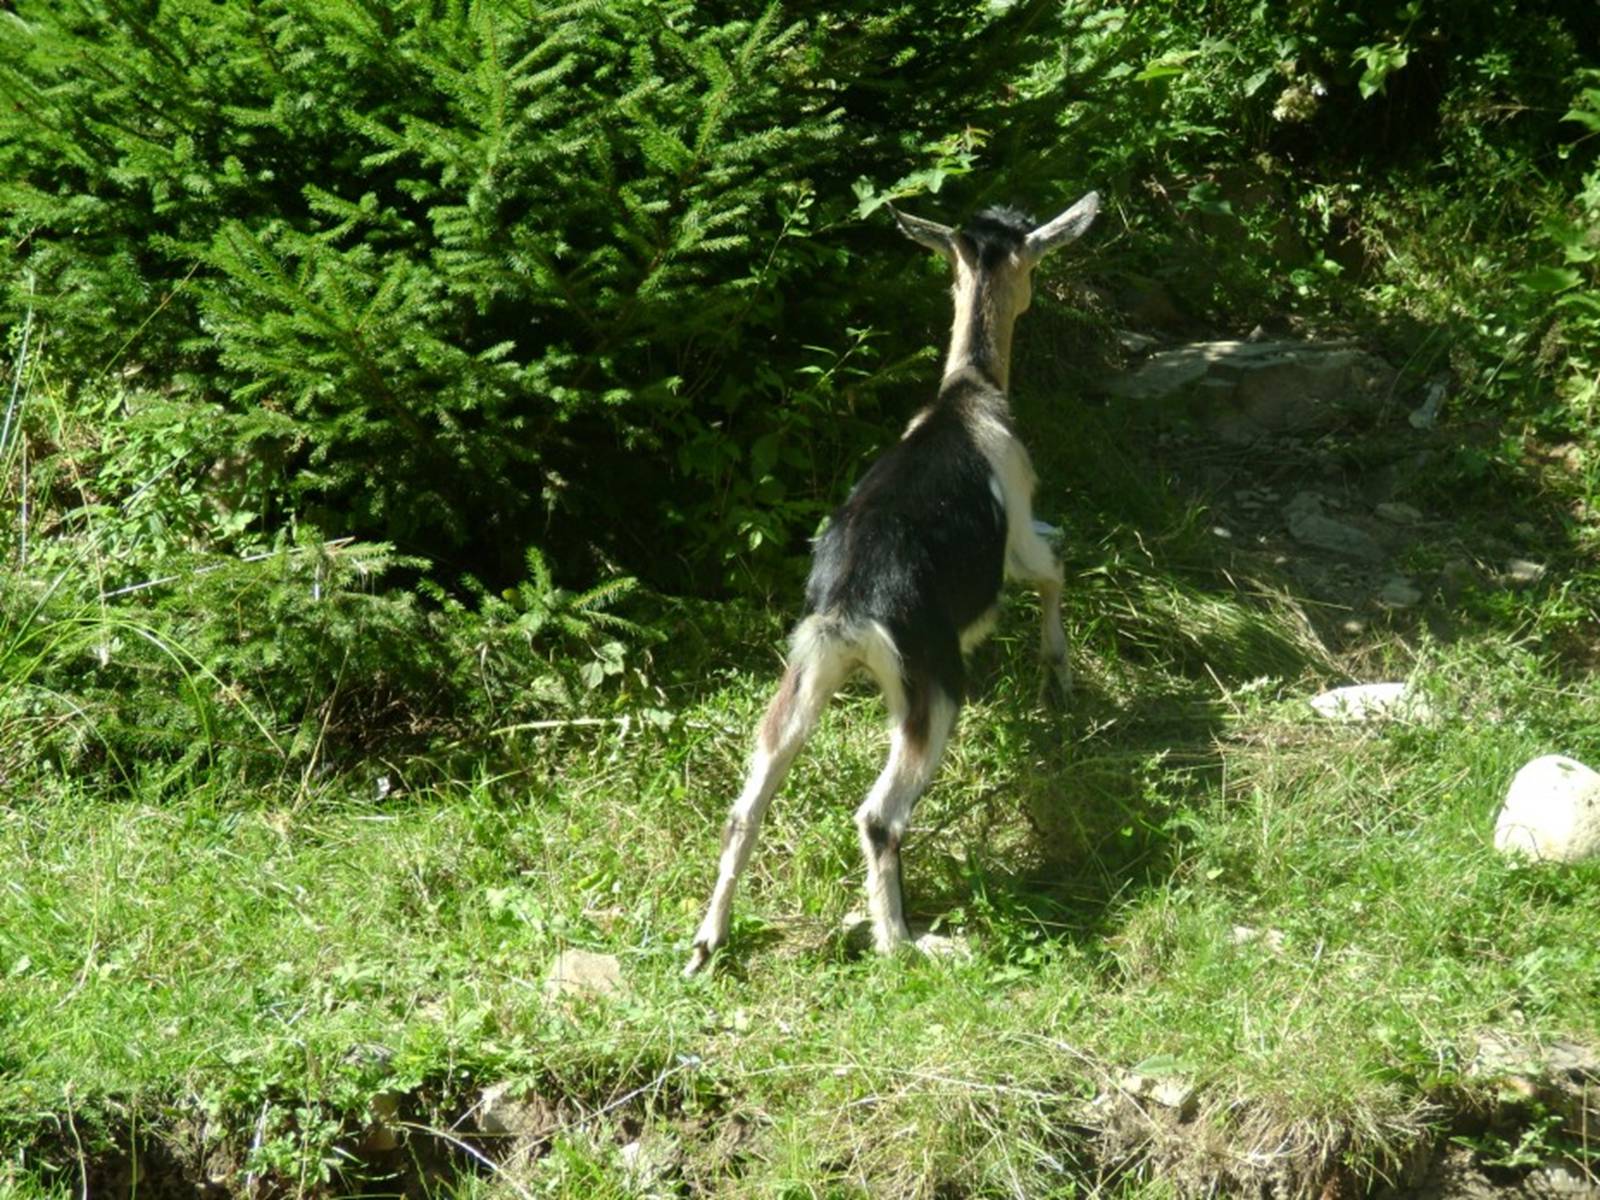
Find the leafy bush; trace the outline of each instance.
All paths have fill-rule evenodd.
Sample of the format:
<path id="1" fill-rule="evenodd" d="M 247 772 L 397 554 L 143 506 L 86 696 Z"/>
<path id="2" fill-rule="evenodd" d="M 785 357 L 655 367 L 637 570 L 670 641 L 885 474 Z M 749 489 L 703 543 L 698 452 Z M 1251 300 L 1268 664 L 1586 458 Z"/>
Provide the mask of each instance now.
<path id="1" fill-rule="evenodd" d="M 270 464 L 240 506 L 269 531 L 291 514 L 323 528 L 386 540 L 509 581 L 533 536 L 585 572 L 603 557 L 701 588 L 722 581 L 724 561 L 755 555 L 757 573 L 787 570 L 781 552 L 814 527 L 841 474 L 880 439 L 874 398 L 908 353 L 871 336 L 878 312 L 904 313 L 916 255 L 868 256 L 848 221 L 857 177 L 895 179 L 946 144 L 954 112 L 980 127 L 1000 123 L 1011 67 L 1050 53 L 1041 4 L 983 14 L 959 4 L 907 5 L 866 19 L 816 6 L 572 5 L 530 13 L 506 0 L 384 6 L 287 0 L 246 8 L 179 0 L 155 6 L 24 4 L 0 26 L 0 80 L 17 101 L 0 118 L 0 217 L 16 254 L 0 317 L 38 309 L 64 368 L 86 381 L 134 363 L 218 408 L 219 438 L 230 461 Z"/>

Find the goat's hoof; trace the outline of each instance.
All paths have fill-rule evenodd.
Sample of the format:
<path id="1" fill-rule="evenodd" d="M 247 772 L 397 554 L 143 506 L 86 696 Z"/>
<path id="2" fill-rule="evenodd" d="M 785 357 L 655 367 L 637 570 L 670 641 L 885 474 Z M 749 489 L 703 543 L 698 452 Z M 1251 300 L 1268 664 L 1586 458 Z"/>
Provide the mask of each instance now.
<path id="1" fill-rule="evenodd" d="M 1070 703 L 1073 691 L 1073 674 L 1070 667 L 1063 662 L 1046 663 L 1047 670 L 1040 681 L 1038 700 L 1041 707 L 1064 706 Z"/>
<path id="2" fill-rule="evenodd" d="M 877 955 L 887 957 L 897 956 L 908 953 L 914 955 L 919 951 L 908 926 L 904 926 L 886 935 L 874 935 L 874 950 Z"/>
<path id="3" fill-rule="evenodd" d="M 700 973 L 710 962 L 712 955 L 712 948 L 702 942 L 696 942 L 692 947 L 690 957 L 682 973 L 684 978 L 691 978 Z"/>

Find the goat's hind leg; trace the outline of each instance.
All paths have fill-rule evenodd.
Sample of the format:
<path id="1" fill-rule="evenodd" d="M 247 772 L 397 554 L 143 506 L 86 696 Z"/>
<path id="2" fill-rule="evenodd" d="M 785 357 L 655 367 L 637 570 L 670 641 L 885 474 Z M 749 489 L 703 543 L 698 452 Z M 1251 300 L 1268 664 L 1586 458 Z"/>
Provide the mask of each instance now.
<path id="1" fill-rule="evenodd" d="M 705 916 L 697 931 L 684 974 L 690 977 L 701 970 L 727 938 L 732 900 L 739 875 L 744 871 L 753 852 L 765 812 L 798 753 L 815 726 L 822 710 L 843 679 L 833 664 L 798 659 L 789 665 L 760 725 L 745 784 L 728 817 L 723 832 L 718 877 Z"/>
<path id="2" fill-rule="evenodd" d="M 891 705 L 891 746 L 888 762 L 855 817 L 866 862 L 868 903 L 876 951 L 888 954 L 911 939 L 904 916 L 901 877 L 901 845 L 913 808 L 935 775 L 958 711 L 958 703 L 938 684 L 930 681 L 908 689 L 901 703 Z"/>

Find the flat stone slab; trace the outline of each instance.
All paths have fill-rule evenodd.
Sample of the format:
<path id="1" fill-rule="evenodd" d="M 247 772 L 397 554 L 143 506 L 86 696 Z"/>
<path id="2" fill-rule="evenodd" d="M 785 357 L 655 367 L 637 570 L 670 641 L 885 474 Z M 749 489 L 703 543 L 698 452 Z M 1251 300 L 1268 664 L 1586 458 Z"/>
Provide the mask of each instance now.
<path id="1" fill-rule="evenodd" d="M 1194 343 L 1155 353 L 1135 368 L 1103 380 L 1102 391 L 1122 400 L 1165 405 L 1183 402 L 1195 419 L 1212 428 L 1224 441 L 1245 445 L 1268 436 L 1309 433 L 1338 427 L 1352 415 L 1375 412 L 1390 391 L 1396 374 L 1387 363 L 1350 342 L 1246 341 L 1213 341 Z"/>
<path id="2" fill-rule="evenodd" d="M 1408 684 L 1400 681 L 1348 686 L 1329 690 L 1309 699 L 1308 704 L 1319 715 L 1328 719 L 1348 723 L 1361 723 L 1388 720 L 1425 720 L 1432 715 L 1425 698 L 1411 691 Z"/>
<path id="3" fill-rule="evenodd" d="M 616 956 L 580 950 L 564 950 L 555 957 L 546 973 L 544 987 L 546 994 L 553 996 L 599 997 L 616 997 L 624 991 L 620 963 Z"/>

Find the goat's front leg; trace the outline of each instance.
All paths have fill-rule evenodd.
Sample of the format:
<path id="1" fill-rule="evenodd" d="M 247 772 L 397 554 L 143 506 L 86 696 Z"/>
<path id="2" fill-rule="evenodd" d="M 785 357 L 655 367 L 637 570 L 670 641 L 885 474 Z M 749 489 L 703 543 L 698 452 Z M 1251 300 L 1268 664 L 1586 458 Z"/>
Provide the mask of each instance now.
<path id="1" fill-rule="evenodd" d="M 1041 603 L 1041 658 L 1055 680 L 1063 699 L 1069 697 L 1072 687 L 1072 672 L 1068 661 L 1067 646 L 1061 615 L 1061 600 L 1063 589 L 1063 570 L 1052 549 L 1032 527 L 1030 521 L 1026 526 L 1014 528 L 1008 546 L 1007 560 L 1008 574 L 1038 590 Z"/>

